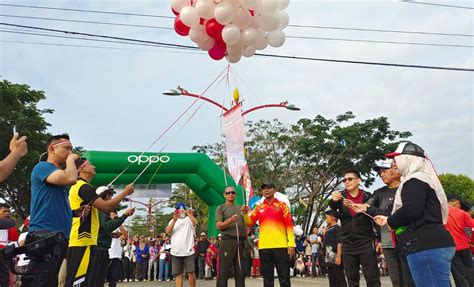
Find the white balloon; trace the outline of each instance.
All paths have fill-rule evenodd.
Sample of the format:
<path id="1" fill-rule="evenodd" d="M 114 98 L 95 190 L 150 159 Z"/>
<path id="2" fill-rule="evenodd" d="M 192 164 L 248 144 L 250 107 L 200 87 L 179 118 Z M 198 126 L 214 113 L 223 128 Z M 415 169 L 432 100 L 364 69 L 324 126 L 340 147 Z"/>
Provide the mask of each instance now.
<path id="1" fill-rule="evenodd" d="M 276 11 L 278 6 L 279 2 L 278 0 L 257 0 L 257 10 L 261 13 L 271 13 Z"/>
<path id="2" fill-rule="evenodd" d="M 200 19 L 194 7 L 190 6 L 185 6 L 187 7 L 182 8 L 180 14 L 181 22 L 182 20 L 183 24 L 187 26 L 193 28 L 200 24 L 199 23 Z"/>
<path id="3" fill-rule="evenodd" d="M 248 57 L 252 57 L 255 53 L 256 51 L 255 47 L 251 46 L 246 46 L 248 47 L 245 47 L 242 53 L 243 56 Z"/>
<path id="4" fill-rule="evenodd" d="M 254 10 L 255 9 L 257 5 L 256 4 L 256 0 L 241 0 L 241 5 L 243 8 L 250 9 Z"/>
<path id="5" fill-rule="evenodd" d="M 199 48 L 206 51 L 210 50 L 214 45 L 215 44 L 215 40 L 214 39 L 209 37 L 210 38 L 204 41 L 205 42 L 198 43 Z"/>
<path id="6" fill-rule="evenodd" d="M 256 28 L 257 30 L 260 26 L 260 17 L 256 15 L 255 15 L 251 17 L 251 22 L 250 26 Z"/>
<path id="7" fill-rule="evenodd" d="M 249 11 L 246 9 L 239 8 L 235 14 L 233 19 L 232 22 L 232 23 L 237 25 L 241 30 L 246 28 L 251 24 L 252 18 L 252 17 Z"/>
<path id="8" fill-rule="evenodd" d="M 280 47 L 284 44 L 286 37 L 283 31 L 279 30 L 274 30 L 276 31 L 269 32 L 266 38 L 267 38 L 268 44 L 273 47 Z"/>
<path id="9" fill-rule="evenodd" d="M 225 3 L 229 3 L 234 9 L 238 9 L 240 6 L 240 1 L 238 0 L 224 0 L 221 2 Z"/>
<path id="10" fill-rule="evenodd" d="M 269 31 L 268 32 L 276 30 L 279 26 L 279 17 L 277 13 L 275 12 L 267 14 L 261 14 L 260 17 L 260 28 L 265 31 Z"/>
<path id="11" fill-rule="evenodd" d="M 261 50 L 265 49 L 268 45 L 268 43 L 266 37 L 267 33 L 264 31 L 260 30 L 259 32 L 258 30 L 258 35 L 257 40 L 255 46 L 255 47 L 257 50 Z"/>
<path id="12" fill-rule="evenodd" d="M 217 22 L 223 25 L 227 25 L 231 22 L 234 15 L 234 10 L 231 4 L 227 3 L 221 3 L 216 6 L 214 13 L 214 16 Z"/>
<path id="13" fill-rule="evenodd" d="M 200 18 L 206 19 L 210 19 L 214 17 L 214 13 L 215 5 L 212 0 L 198 0 L 195 7 L 197 13 Z"/>
<path id="14" fill-rule="evenodd" d="M 179 13 L 182 9 L 183 8 L 187 6 L 191 5 L 191 4 L 190 0 L 172 0 L 171 3 L 171 5 L 172 9 Z"/>
<path id="15" fill-rule="evenodd" d="M 208 40 L 210 38 L 206 32 L 204 27 L 203 25 L 199 25 L 195 28 L 191 28 L 189 32 L 189 36 L 192 41 L 196 43 L 201 43 Z"/>
<path id="16" fill-rule="evenodd" d="M 228 45 L 227 48 L 227 54 L 230 55 L 238 55 L 242 54 L 242 53 L 244 46 L 243 42 L 240 38 L 237 43 L 233 45 Z"/>
<path id="17" fill-rule="evenodd" d="M 240 53 L 238 54 L 232 54 L 234 55 L 229 54 L 226 56 L 228 61 L 230 62 L 228 63 L 234 63 L 232 64 L 239 62 L 241 58 L 242 54 Z"/>
<path id="18" fill-rule="evenodd" d="M 277 10 L 279 10 L 280 11 L 285 9 L 287 8 L 289 4 L 289 0 L 280 0 L 278 1 Z"/>
<path id="19" fill-rule="evenodd" d="M 289 22 L 289 17 L 287 13 L 283 11 L 278 11 L 280 12 L 277 12 L 279 19 L 279 25 L 278 29 L 281 30 L 285 29 L 288 26 Z"/>
<path id="20" fill-rule="evenodd" d="M 251 27 L 248 28 L 242 31 L 242 33 L 241 33 L 243 41 L 245 45 L 254 45 L 256 42 L 259 35 L 257 30 L 255 28 Z"/>
<path id="21" fill-rule="evenodd" d="M 240 30 L 238 26 L 234 24 L 229 24 L 224 27 L 222 33 L 222 37 L 224 41 L 227 45 L 232 45 L 236 44 L 239 40 L 240 36 Z"/>

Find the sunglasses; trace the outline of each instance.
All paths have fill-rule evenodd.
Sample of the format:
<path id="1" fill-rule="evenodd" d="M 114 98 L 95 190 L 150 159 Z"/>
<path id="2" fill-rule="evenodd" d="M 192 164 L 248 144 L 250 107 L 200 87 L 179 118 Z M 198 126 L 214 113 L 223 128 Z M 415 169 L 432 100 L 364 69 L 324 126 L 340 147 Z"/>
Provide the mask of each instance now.
<path id="1" fill-rule="evenodd" d="M 347 182 L 351 182 L 353 180 L 358 179 L 355 177 L 347 177 L 349 178 L 345 178 L 341 181 L 345 183 Z"/>
<path id="2" fill-rule="evenodd" d="M 234 194 L 235 196 L 236 192 L 234 191 L 228 191 L 230 192 L 225 192 L 226 195 Z"/>

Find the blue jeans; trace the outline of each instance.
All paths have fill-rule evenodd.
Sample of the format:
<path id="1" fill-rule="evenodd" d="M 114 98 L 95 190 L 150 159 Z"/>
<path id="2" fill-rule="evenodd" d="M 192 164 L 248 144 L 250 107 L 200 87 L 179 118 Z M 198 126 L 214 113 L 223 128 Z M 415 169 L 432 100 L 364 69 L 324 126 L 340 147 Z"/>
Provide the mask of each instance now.
<path id="1" fill-rule="evenodd" d="M 455 253 L 455 247 L 448 247 L 444 248 L 441 248 L 426 250 L 407 255 L 408 264 L 414 281 L 417 287 L 451 287 L 450 281 L 451 261 Z"/>
<path id="2" fill-rule="evenodd" d="M 160 259 L 159 262 L 159 280 L 167 280 L 170 278 L 168 277 L 169 271 L 169 262 L 165 262 L 167 261 L 164 259 Z"/>

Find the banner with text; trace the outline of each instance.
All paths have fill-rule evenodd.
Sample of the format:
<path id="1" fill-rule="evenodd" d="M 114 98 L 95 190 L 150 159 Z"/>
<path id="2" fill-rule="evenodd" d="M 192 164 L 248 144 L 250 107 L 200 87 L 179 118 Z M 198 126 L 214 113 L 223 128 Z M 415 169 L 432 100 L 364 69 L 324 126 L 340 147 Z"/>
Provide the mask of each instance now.
<path id="1" fill-rule="evenodd" d="M 231 175 L 236 183 L 238 183 L 244 171 L 246 164 L 244 152 L 244 129 L 242 113 L 242 108 L 240 104 L 234 107 L 229 111 L 224 114 L 224 131 L 226 139 L 226 147 L 228 168 Z"/>

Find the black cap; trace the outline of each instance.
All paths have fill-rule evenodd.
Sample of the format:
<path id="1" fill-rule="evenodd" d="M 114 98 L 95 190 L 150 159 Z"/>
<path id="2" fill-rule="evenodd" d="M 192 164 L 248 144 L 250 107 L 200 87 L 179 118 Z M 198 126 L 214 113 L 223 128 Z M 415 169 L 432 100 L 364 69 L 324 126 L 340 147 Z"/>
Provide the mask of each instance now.
<path id="1" fill-rule="evenodd" d="M 260 188 L 262 189 L 269 188 L 275 188 L 275 185 L 273 183 L 269 182 L 265 183 L 263 183 Z"/>
<path id="2" fill-rule="evenodd" d="M 416 156 L 425 158 L 425 151 L 419 146 L 418 145 L 411 142 L 401 142 L 395 151 L 384 155 L 388 158 L 392 158 L 402 154 Z"/>
<path id="3" fill-rule="evenodd" d="M 339 217 L 339 213 L 336 210 L 330 209 L 326 211 L 325 210 L 325 215 L 328 215 L 335 218 L 336 219 L 340 218 Z"/>
<path id="4" fill-rule="evenodd" d="M 472 205 L 466 201 L 458 194 L 451 194 L 446 196 L 448 201 L 452 201 L 456 200 L 460 202 L 461 206 L 461 209 L 467 212 L 470 212 Z"/>

